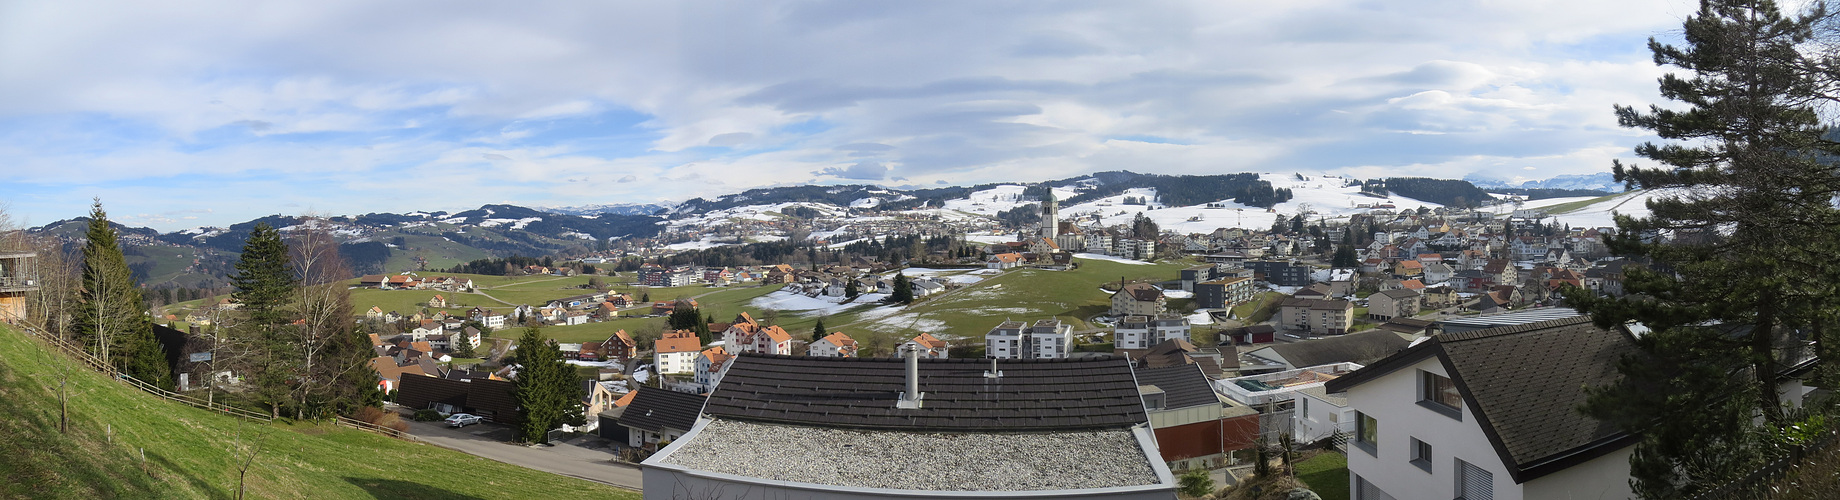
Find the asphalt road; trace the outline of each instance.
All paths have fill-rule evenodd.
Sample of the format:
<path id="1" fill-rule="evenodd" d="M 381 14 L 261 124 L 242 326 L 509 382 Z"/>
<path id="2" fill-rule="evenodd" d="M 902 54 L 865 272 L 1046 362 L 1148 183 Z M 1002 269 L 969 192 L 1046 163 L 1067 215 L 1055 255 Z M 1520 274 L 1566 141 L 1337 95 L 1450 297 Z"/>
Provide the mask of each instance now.
<path id="1" fill-rule="evenodd" d="M 639 468 L 613 462 L 614 454 L 606 448 L 591 448 L 568 444 L 558 444 L 548 447 L 533 447 L 505 442 L 513 434 L 509 428 L 493 424 L 479 424 L 457 429 L 447 427 L 439 422 L 410 422 L 410 432 L 424 442 L 485 458 L 528 468 L 639 491 L 642 491 L 642 475 Z"/>

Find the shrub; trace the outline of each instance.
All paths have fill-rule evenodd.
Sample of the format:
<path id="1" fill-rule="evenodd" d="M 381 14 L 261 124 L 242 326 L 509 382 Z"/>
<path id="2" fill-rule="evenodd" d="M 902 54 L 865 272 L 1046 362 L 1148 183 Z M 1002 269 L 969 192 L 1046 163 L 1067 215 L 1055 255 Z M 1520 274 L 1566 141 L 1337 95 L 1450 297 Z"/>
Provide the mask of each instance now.
<path id="1" fill-rule="evenodd" d="M 1179 490 L 1182 494 L 1194 497 L 1208 495 L 1214 491 L 1214 483 L 1206 470 L 1192 470 L 1181 475 L 1179 479 Z"/>
<path id="2" fill-rule="evenodd" d="M 401 419 L 400 415 L 392 412 L 387 412 L 374 423 L 380 426 L 396 430 L 400 432 L 407 432 L 409 429 L 409 424 Z"/>
<path id="3" fill-rule="evenodd" d="M 417 410 L 412 417 L 413 420 L 422 422 L 439 421 L 443 419 L 440 413 L 431 409 L 424 409 L 422 410 Z"/>

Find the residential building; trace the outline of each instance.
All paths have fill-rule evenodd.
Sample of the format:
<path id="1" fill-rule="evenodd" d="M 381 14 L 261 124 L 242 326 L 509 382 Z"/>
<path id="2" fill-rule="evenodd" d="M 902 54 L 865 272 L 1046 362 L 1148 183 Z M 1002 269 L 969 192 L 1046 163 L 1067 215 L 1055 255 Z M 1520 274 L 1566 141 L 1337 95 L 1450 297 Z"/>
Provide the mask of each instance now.
<path id="1" fill-rule="evenodd" d="M 949 346 L 947 342 L 937 338 L 929 333 L 923 333 L 908 342 L 915 344 L 919 349 L 919 356 L 923 359 L 946 359 L 949 355 Z"/>
<path id="2" fill-rule="evenodd" d="M 749 352 L 763 354 L 771 354 L 788 355 L 792 354 L 792 336 L 779 326 L 763 326 L 746 313 L 741 313 L 722 334 L 724 345 L 734 354 Z"/>
<path id="3" fill-rule="evenodd" d="M 628 430 L 628 446 L 650 450 L 656 450 L 690 432 L 695 426 L 707 396 L 643 386 L 635 390 L 631 402 L 621 407 L 616 422 Z"/>
<path id="4" fill-rule="evenodd" d="M 1283 328 L 1319 334 L 1339 335 L 1347 332 L 1352 326 L 1353 306 L 1349 301 L 1336 299 L 1319 300 L 1291 298 L 1280 304 L 1280 322 Z"/>
<path id="5" fill-rule="evenodd" d="M 855 357 L 857 352 L 857 342 L 852 338 L 840 332 L 833 332 L 823 338 L 808 344 L 808 355 L 812 356 L 833 357 Z"/>
<path id="6" fill-rule="evenodd" d="M 1137 315 L 1130 315 L 1119 318 L 1114 329 L 1114 346 L 1118 349 L 1147 349 L 1156 343 L 1151 341 L 1151 321 L 1149 316 Z"/>
<path id="7" fill-rule="evenodd" d="M 1054 319 L 1046 319 L 1035 322 L 1032 326 L 1023 321 L 1005 321 L 986 334 L 986 357 L 994 359 L 1052 359 L 1065 358 L 1071 348 L 1072 340 L 1071 326 Z"/>
<path id="8" fill-rule="evenodd" d="M 1606 385 L 1618 380 L 1617 359 L 1640 352 L 1627 333 L 1597 328 L 1586 315 L 1556 320 L 1433 336 L 1406 350 L 1324 386 L 1328 394 L 1342 393 L 1355 411 L 1356 428 L 1347 453 L 1350 484 L 1360 498 L 1620 499 L 1633 497 L 1629 484 L 1629 457 L 1638 438 L 1576 410 L 1586 401 L 1588 388 Z"/>
<path id="9" fill-rule="evenodd" d="M 816 498 L 844 500 L 892 497 L 978 499 L 1013 498 L 1174 499 L 1175 479 L 1161 459 L 1130 365 L 1120 357 L 1058 360 L 988 360 L 742 356 L 733 360 L 723 381 L 709 397 L 692 429 L 641 464 L 648 498 L 667 498 L 684 491 L 746 491 L 751 498 Z M 885 462 L 887 474 L 809 474 L 805 470 L 847 470 Z M 1019 463 L 1047 473 L 1021 476 L 993 464 Z M 737 468 L 732 464 L 786 464 L 800 464 L 799 468 L 772 466 Z M 887 462 L 888 453 L 902 454 L 898 463 Z M 929 464 L 921 474 L 911 464 Z"/>
<path id="10" fill-rule="evenodd" d="M 1372 319 L 1385 320 L 1397 318 L 1409 318 L 1417 314 L 1421 307 L 1419 291 L 1407 288 L 1402 288 L 1378 293 L 1368 296 L 1369 304 L 1368 317 Z"/>
<path id="11" fill-rule="evenodd" d="M 1258 411 L 1246 406 L 1224 402 L 1213 390 L 1210 378 L 1194 363 L 1158 368 L 1139 368 L 1135 370 L 1140 396 L 1157 440 L 1162 459 L 1172 471 L 1221 468 L 1229 464 L 1229 452 L 1249 448 L 1256 444 L 1259 428 Z"/>
<path id="12" fill-rule="evenodd" d="M 1305 286 L 1311 283 L 1311 268 L 1306 265 L 1283 261 L 1247 261 L 1243 263 L 1243 267 L 1250 269 L 1262 277 L 1267 282 L 1277 286 Z"/>
<path id="13" fill-rule="evenodd" d="M 696 333 L 690 330 L 676 330 L 663 333 L 663 337 L 655 342 L 655 360 L 658 373 L 663 374 L 679 374 L 692 373 L 695 368 L 695 359 L 702 349 L 702 344 Z"/>
<path id="14" fill-rule="evenodd" d="M 1108 314 L 1115 316 L 1138 315 L 1151 316 L 1161 313 L 1165 310 L 1166 298 L 1161 289 L 1154 285 L 1143 283 L 1126 284 L 1111 296 L 1111 307 Z"/>
<path id="15" fill-rule="evenodd" d="M 721 377 L 729 361 L 735 357 L 729 354 L 723 347 L 713 347 L 702 351 L 697 357 L 694 378 L 694 382 L 706 392 L 714 389 L 720 381 Z"/>
<path id="16" fill-rule="evenodd" d="M 1397 334 L 1387 330 L 1370 330 L 1362 332 L 1301 342 L 1279 343 L 1246 352 L 1246 356 L 1256 358 L 1276 364 L 1279 369 L 1291 369 L 1348 362 L 1363 364 L 1378 360 L 1404 349 L 1409 345 L 1409 341 Z"/>
<path id="17" fill-rule="evenodd" d="M 1355 431 L 1355 412 L 1349 405 L 1344 393 L 1330 394 L 1321 385 L 1293 392 L 1293 415 L 1291 424 L 1293 443 L 1307 444 L 1330 440 L 1335 447 L 1341 448 Z"/>
<path id="18" fill-rule="evenodd" d="M 1251 300 L 1255 293 L 1252 279 L 1245 277 L 1230 277 L 1211 281 L 1202 282 L 1194 284 L 1194 299 L 1197 307 L 1203 309 L 1224 309 L 1232 307 L 1236 304 Z"/>

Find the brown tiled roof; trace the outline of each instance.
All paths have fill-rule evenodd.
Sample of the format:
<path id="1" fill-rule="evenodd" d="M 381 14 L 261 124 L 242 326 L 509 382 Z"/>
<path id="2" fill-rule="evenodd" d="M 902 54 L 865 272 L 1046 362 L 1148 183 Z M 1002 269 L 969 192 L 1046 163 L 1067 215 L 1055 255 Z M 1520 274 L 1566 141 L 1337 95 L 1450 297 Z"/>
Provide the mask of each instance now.
<path id="1" fill-rule="evenodd" d="M 666 333 L 664 338 L 657 339 L 654 351 L 661 354 L 666 353 L 698 352 L 702 347 L 701 341 L 694 332 L 685 330 Z"/>
<path id="2" fill-rule="evenodd" d="M 924 347 L 931 348 L 942 348 L 947 347 L 947 343 L 933 336 L 929 333 L 923 333 L 912 339 L 912 341 Z"/>
<path id="3" fill-rule="evenodd" d="M 898 358 L 843 358 L 743 355 L 735 359 L 703 411 L 722 418 L 833 427 L 923 431 L 1011 431 L 1120 428 L 1147 422 L 1128 361 L 1119 357 L 1043 360 L 997 360 L 997 368 L 1004 375 L 994 382 L 984 376 L 992 361 L 981 359 L 919 359 L 920 389 L 925 395 L 920 409 L 898 409 L 894 406 L 905 383 L 905 360 Z"/>
<path id="4" fill-rule="evenodd" d="M 832 345 L 840 347 L 851 346 L 856 345 L 856 340 L 841 332 L 832 332 L 821 340 L 830 342 Z"/>
<path id="5" fill-rule="evenodd" d="M 1140 302 L 1153 302 L 1163 297 L 1162 290 L 1152 285 L 1143 283 L 1137 283 L 1124 286 L 1118 293 L 1128 293 L 1131 298 Z"/>

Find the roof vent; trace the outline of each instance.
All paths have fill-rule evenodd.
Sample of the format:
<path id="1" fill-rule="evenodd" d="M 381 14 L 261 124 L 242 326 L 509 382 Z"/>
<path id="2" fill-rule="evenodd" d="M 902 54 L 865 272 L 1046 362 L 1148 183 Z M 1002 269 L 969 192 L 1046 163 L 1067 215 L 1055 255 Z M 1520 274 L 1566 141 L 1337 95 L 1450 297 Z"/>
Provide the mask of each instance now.
<path id="1" fill-rule="evenodd" d="M 919 381 L 918 366 L 919 347 L 917 343 L 909 342 L 900 346 L 905 357 L 906 369 L 906 390 L 901 393 L 896 405 L 897 409 L 918 409 L 922 407 L 922 400 L 924 393 L 920 392 L 918 386 Z"/>

